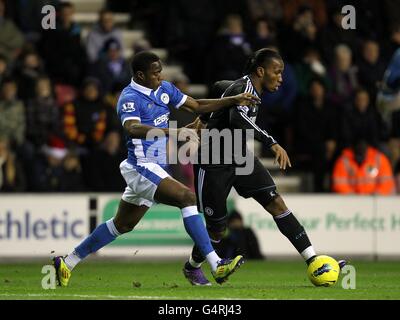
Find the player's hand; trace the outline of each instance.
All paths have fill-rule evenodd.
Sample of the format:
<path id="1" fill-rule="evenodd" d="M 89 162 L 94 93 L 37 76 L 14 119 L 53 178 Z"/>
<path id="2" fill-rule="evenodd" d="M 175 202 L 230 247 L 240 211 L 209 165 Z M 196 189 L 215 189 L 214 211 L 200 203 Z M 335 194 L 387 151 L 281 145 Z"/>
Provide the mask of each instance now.
<path id="1" fill-rule="evenodd" d="M 196 130 L 197 134 L 200 135 L 200 130 L 205 128 L 206 126 L 206 124 L 205 124 L 201 121 L 199 117 L 197 117 L 193 122 L 185 126 L 185 128 L 192 129 Z"/>
<path id="2" fill-rule="evenodd" d="M 254 106 L 261 103 L 261 99 L 252 94 L 248 93 L 242 93 L 235 96 L 233 96 L 236 105 L 253 106 Z"/>
<path id="3" fill-rule="evenodd" d="M 288 166 L 291 167 L 291 163 L 286 151 L 278 144 L 275 144 L 270 148 L 274 155 L 275 155 L 275 159 L 274 164 L 279 163 L 280 170 L 281 169 L 286 170 L 287 165 Z"/>
<path id="4" fill-rule="evenodd" d="M 178 129 L 178 141 L 188 141 L 193 142 L 198 144 L 199 142 L 199 137 L 196 130 L 184 127 Z"/>

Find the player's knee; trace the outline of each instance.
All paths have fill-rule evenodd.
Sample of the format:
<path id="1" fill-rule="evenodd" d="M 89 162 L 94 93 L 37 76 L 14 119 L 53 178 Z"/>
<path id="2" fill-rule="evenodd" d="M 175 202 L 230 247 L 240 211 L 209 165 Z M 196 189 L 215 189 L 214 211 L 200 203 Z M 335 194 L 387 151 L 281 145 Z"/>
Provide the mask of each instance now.
<path id="1" fill-rule="evenodd" d="M 266 210 L 273 215 L 278 215 L 287 210 L 288 209 L 281 196 L 279 194 L 272 199 L 266 207 Z"/>
<path id="2" fill-rule="evenodd" d="M 190 206 L 196 205 L 196 197 L 195 195 L 190 189 L 186 188 L 181 188 L 183 189 L 178 192 L 178 201 L 180 208 L 184 208 Z"/>

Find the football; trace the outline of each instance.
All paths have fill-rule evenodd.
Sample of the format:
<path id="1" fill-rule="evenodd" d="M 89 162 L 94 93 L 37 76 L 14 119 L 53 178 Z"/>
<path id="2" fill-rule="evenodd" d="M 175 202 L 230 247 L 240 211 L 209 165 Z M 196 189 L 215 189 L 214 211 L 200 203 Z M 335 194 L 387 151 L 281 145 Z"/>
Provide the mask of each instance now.
<path id="1" fill-rule="evenodd" d="M 327 287 L 332 286 L 337 282 L 340 272 L 340 268 L 337 261 L 331 257 L 324 255 L 320 255 L 315 258 L 309 265 L 307 271 L 308 276 L 311 282 L 316 286 L 323 286 Z"/>

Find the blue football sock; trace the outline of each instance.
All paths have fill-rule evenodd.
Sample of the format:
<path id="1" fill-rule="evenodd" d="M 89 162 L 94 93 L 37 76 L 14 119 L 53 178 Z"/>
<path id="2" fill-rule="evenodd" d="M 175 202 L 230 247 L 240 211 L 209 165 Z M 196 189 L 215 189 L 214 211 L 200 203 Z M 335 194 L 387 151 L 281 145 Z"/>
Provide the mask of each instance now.
<path id="1" fill-rule="evenodd" d="M 198 214 L 196 206 L 191 206 L 182 209 L 183 221 L 185 229 L 192 239 L 197 247 L 198 247 L 203 257 L 206 257 L 209 253 L 215 251 L 211 243 L 206 229 L 202 219 L 200 215 Z"/>
<path id="2" fill-rule="evenodd" d="M 80 258 L 83 259 L 88 255 L 92 253 L 97 251 L 111 242 L 116 239 L 119 234 L 115 227 L 112 218 L 108 221 L 100 225 L 80 244 L 75 248 L 75 251 Z"/>

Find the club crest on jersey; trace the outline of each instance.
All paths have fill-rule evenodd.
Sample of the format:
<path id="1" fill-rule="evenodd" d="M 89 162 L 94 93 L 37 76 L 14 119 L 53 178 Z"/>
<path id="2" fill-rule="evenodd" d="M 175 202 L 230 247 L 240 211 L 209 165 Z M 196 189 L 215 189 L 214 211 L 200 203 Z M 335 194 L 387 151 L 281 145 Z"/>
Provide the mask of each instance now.
<path id="1" fill-rule="evenodd" d="M 135 111 L 134 103 L 133 102 L 129 102 L 122 105 L 122 111 L 125 112 L 131 112 Z"/>
<path id="2" fill-rule="evenodd" d="M 169 95 L 167 93 L 163 93 L 162 95 L 161 93 L 161 100 L 164 104 L 168 104 L 170 100 Z"/>
<path id="3" fill-rule="evenodd" d="M 164 114 L 154 120 L 154 125 L 156 126 L 164 122 L 167 122 L 169 119 L 169 114 Z"/>
<path id="4" fill-rule="evenodd" d="M 204 210 L 206 215 L 207 214 L 208 216 L 212 216 L 214 212 L 213 209 L 209 208 L 211 207 L 206 207 Z"/>

